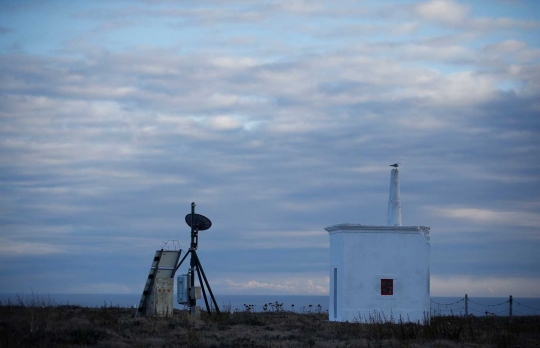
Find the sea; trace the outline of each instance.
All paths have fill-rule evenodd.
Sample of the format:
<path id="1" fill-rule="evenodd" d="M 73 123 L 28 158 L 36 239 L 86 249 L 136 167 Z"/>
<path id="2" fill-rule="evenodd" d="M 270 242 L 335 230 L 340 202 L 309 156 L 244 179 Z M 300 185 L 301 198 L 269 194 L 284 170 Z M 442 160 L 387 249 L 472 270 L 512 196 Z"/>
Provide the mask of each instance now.
<path id="1" fill-rule="evenodd" d="M 221 310 L 238 311 L 249 310 L 257 312 L 265 311 L 285 310 L 300 313 L 306 313 L 327 312 L 329 305 L 329 296 L 297 295 L 220 295 L 215 295 L 216 301 Z M 120 307 L 137 309 L 141 296 L 137 294 L 43 294 L 39 293 L 29 294 L 24 294 L 0 294 L 1 305 L 23 303 L 28 304 L 35 303 L 47 305 L 77 305 L 87 307 Z M 510 309 L 510 298 L 480 297 L 469 297 L 468 304 L 468 314 L 476 316 L 508 316 Z M 431 315 L 465 315 L 465 297 L 431 297 Z M 521 316 L 540 315 L 540 298 L 512 298 L 512 312 L 514 316 Z M 185 309 L 184 305 L 180 305 L 175 302 L 175 309 Z M 205 306 L 202 298 L 198 303 L 204 310 Z"/>

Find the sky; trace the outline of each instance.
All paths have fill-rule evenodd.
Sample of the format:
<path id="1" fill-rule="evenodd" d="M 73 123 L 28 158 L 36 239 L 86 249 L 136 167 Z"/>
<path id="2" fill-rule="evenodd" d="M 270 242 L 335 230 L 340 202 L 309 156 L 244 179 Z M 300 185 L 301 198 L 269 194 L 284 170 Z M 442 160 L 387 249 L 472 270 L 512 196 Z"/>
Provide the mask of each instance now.
<path id="1" fill-rule="evenodd" d="M 196 201 L 196 212 L 211 218 L 213 227 L 200 233 L 198 254 L 215 294 L 325 295 L 329 293 L 329 237 L 324 228 L 341 222 L 385 226 L 391 164 L 400 161 L 401 201 L 404 226 L 431 226 L 431 296 L 540 297 L 540 2 L 535 0 L 321 1 L 289 1 L 205 0 L 193 2 L 135 0 L 125 1 L 3 1 L 0 5 L 0 293 L 141 293 L 156 249 L 189 248 L 189 228 L 183 219 Z"/>

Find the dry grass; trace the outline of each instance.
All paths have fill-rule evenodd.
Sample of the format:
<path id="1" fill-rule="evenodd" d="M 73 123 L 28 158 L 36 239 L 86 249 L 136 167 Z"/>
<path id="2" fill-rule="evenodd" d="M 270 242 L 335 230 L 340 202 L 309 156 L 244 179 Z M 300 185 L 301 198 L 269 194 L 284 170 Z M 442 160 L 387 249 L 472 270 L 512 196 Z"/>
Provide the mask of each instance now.
<path id="1" fill-rule="evenodd" d="M 127 347 L 131 348 L 146 347 L 384 347 L 540 347 L 540 317 L 515 317 L 511 325 L 505 317 L 435 317 L 423 325 L 418 324 L 385 322 L 379 318 L 373 318 L 371 324 L 329 322 L 327 313 L 296 313 L 280 310 L 254 313 L 250 310 L 230 312 L 210 316 L 203 312 L 199 319 L 192 319 L 187 312 L 175 310 L 174 318 L 134 318 L 135 310 L 104 305 L 99 308 L 93 308 L 55 304 L 45 298 L 36 297 L 26 302 L 19 300 L 15 303 L 0 303 L 0 347 Z"/>

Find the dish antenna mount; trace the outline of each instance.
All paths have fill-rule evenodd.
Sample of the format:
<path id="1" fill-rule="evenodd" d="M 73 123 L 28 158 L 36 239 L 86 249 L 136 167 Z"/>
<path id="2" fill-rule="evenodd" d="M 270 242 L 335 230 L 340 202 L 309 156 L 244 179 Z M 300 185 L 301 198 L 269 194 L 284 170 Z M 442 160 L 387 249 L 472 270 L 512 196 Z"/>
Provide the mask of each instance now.
<path id="1" fill-rule="evenodd" d="M 191 202 L 191 213 L 186 215 L 185 220 L 187 225 L 191 227 L 191 241 L 190 248 L 176 267 L 174 273 L 176 272 L 186 258 L 191 254 L 189 276 L 190 274 L 189 281 L 190 292 L 195 289 L 195 271 L 197 274 L 206 306 L 207 311 L 210 315 L 211 313 L 206 292 L 207 289 L 213 303 L 215 309 L 218 314 L 220 313 L 217 303 L 205 274 L 201 263 L 196 251 L 198 247 L 198 232 L 201 231 L 208 230 L 212 225 L 211 220 L 202 215 L 195 213 L 195 202 Z M 191 315 L 195 317 L 196 300 L 195 296 L 190 296 L 189 303 Z"/>

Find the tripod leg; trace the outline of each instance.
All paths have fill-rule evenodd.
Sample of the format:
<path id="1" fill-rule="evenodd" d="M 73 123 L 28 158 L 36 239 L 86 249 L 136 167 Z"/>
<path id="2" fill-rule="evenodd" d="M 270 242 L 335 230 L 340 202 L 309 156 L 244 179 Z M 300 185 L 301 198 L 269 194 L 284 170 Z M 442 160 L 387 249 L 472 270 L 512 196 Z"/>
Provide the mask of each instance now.
<path id="1" fill-rule="evenodd" d="M 178 265 L 176 266 L 172 275 L 174 277 L 175 274 L 178 269 L 182 264 L 183 262 L 191 252 L 191 250 L 188 250 L 188 251 L 184 256 Z"/>
<path id="2" fill-rule="evenodd" d="M 199 280 L 203 294 L 204 299 L 206 306 L 208 314 L 211 314 L 210 308 L 208 302 L 206 293 L 202 277 L 201 278 L 201 273 L 199 269 L 199 265 L 197 265 L 196 268 L 197 273 L 199 278 Z"/>
<path id="3" fill-rule="evenodd" d="M 204 271 L 197 254 L 194 250 L 193 252 L 194 257 L 195 256 L 196 261 L 199 266 L 203 277 L 206 284 L 211 297 L 217 313 L 220 314 L 220 311 L 214 296 L 211 289 L 208 281 L 205 275 Z"/>

